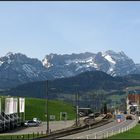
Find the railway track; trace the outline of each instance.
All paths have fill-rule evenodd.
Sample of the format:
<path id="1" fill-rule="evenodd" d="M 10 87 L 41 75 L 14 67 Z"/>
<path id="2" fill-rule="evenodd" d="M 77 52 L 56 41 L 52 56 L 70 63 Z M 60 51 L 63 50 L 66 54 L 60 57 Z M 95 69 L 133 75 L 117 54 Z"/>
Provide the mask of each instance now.
<path id="1" fill-rule="evenodd" d="M 74 125 L 71 127 L 61 130 L 52 132 L 52 133 L 46 136 L 41 137 L 40 139 L 55 139 L 60 137 L 64 137 L 65 136 L 70 135 L 81 132 L 91 129 L 93 129 L 104 125 L 113 121 L 112 117 L 107 115 L 105 117 L 100 120 L 96 121 L 96 120 L 92 118 L 88 118 L 88 117 L 84 119 L 79 122 L 80 125 L 77 127 Z"/>

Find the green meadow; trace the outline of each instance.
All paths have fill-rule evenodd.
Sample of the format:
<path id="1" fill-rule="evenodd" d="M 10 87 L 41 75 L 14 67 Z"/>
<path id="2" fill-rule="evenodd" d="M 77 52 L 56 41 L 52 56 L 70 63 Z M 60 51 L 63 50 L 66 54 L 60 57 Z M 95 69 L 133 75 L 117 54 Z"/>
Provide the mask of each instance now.
<path id="1" fill-rule="evenodd" d="M 25 119 L 28 120 L 32 119 L 32 118 L 36 117 L 42 120 L 43 121 L 47 120 L 46 119 L 46 101 L 45 99 L 31 98 L 26 98 L 25 109 Z M 67 112 L 68 121 L 69 120 L 71 120 L 75 118 L 75 110 L 73 106 L 71 104 L 63 102 L 64 101 L 50 100 L 49 99 L 48 105 L 49 115 L 55 115 L 57 121 L 58 120 L 60 119 L 60 112 Z"/>
<path id="2" fill-rule="evenodd" d="M 136 127 L 133 128 L 123 133 L 118 134 L 113 136 L 107 139 L 140 139 L 140 124 L 137 124 Z"/>

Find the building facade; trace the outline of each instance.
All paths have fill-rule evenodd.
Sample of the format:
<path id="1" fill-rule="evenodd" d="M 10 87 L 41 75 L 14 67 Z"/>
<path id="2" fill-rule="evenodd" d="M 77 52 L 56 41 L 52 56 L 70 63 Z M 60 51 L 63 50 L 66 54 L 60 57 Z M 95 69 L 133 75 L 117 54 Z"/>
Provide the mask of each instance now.
<path id="1" fill-rule="evenodd" d="M 140 94 L 136 93 L 129 93 L 127 96 L 126 102 L 127 108 L 127 113 L 130 113 L 134 114 L 140 112 Z"/>

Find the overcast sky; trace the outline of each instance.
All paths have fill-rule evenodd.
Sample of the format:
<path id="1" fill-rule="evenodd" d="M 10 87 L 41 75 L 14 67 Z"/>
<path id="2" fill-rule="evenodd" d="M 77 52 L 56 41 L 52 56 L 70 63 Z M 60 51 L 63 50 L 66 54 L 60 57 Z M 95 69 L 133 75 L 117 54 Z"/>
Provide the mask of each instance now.
<path id="1" fill-rule="evenodd" d="M 117 1 L 111 2 L 105 2 L 101 1 L 97 2 L 91 1 L 88 2 L 84 1 L 76 1 L 78 2 L 70 1 L 57 2 L 55 1 L 51 2 L 51 1 L 46 2 L 32 1 L 28 2 L 26 1 L 16 2 L 4 1 L 0 3 L 0 56 L 4 56 L 8 52 L 20 52 L 25 54 L 30 57 L 34 57 L 38 58 L 42 60 L 46 54 L 52 53 L 65 54 L 77 53 L 86 52 L 91 52 L 96 53 L 100 51 L 110 50 L 119 51 L 123 51 L 131 58 L 136 62 L 140 64 L 140 1 L 134 2 L 130 1 L 122 2 Z"/>

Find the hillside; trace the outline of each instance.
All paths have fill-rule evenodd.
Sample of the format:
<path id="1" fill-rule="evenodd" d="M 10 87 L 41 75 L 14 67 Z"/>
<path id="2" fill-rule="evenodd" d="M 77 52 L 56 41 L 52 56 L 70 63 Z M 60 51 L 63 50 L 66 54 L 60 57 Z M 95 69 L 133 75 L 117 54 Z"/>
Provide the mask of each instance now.
<path id="1" fill-rule="evenodd" d="M 30 98 L 26 98 L 26 107 L 25 105 L 26 113 L 25 111 L 26 120 L 32 119 L 33 117 L 37 117 L 41 119 L 43 122 L 43 120 L 46 121 L 45 113 L 46 107 L 46 100 L 42 99 Z M 49 113 L 50 115 L 54 115 L 56 116 L 56 120 L 59 120 L 60 118 L 60 112 L 67 112 L 68 114 L 68 119 L 71 120 L 69 119 L 74 119 L 75 117 L 74 107 L 70 104 L 64 102 L 62 101 L 52 100 L 50 101 L 49 102 Z"/>
<path id="2" fill-rule="evenodd" d="M 77 91 L 76 90 L 80 92 L 85 92 L 93 90 L 122 90 L 128 86 L 135 86 L 140 84 L 140 80 L 139 75 L 130 75 L 123 77 L 113 77 L 103 72 L 99 71 L 92 71 L 88 72 L 85 72 L 78 75 L 74 77 L 57 79 L 55 80 L 48 81 L 48 87 L 49 97 L 52 98 L 57 98 L 61 93 L 68 94 L 73 94 Z M 17 96 L 33 97 L 42 98 L 46 97 L 46 82 L 44 81 L 40 81 L 42 82 L 34 82 L 21 85 L 8 91 L 1 92 L 1 94 Z"/>
<path id="3" fill-rule="evenodd" d="M 49 81 L 48 83 L 48 87 L 49 97 L 52 98 L 56 98 L 60 96 L 58 95 L 62 93 L 67 94 L 73 94 L 77 91 L 76 90 L 80 92 L 85 92 L 93 90 L 119 90 L 124 88 L 129 85 L 132 85 L 131 81 L 128 82 L 128 78 L 127 80 L 123 78 L 119 77 L 113 77 L 103 72 L 99 71 L 89 71 L 91 72 L 86 72 L 78 75 L 74 77 L 67 78 L 63 78 Z M 7 95 L 18 96 L 33 97 L 42 98 L 46 97 L 46 82 L 44 81 L 40 81 L 42 82 L 34 82 L 21 85 L 8 91 L 3 92 L 3 94 Z"/>

